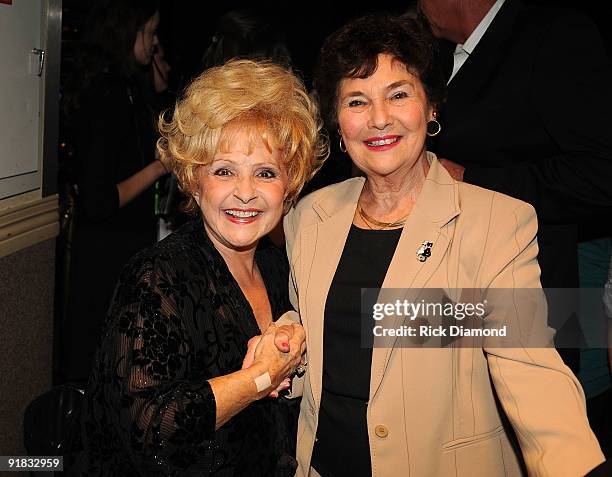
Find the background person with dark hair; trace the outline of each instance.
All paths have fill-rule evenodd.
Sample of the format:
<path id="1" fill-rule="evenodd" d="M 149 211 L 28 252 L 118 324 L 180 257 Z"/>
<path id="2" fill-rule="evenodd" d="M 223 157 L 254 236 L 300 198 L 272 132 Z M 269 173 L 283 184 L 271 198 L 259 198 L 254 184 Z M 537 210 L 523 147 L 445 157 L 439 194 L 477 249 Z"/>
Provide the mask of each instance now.
<path id="1" fill-rule="evenodd" d="M 167 165 L 155 159 L 155 141 L 154 112 L 146 100 L 147 76 L 157 42 L 156 29 L 160 19 L 156 1 L 147 0 L 107 0 L 97 4 L 87 21 L 76 60 L 74 74 L 66 88 L 64 103 L 75 155 L 76 222 L 72 242 L 65 320 L 62 324 L 62 352 L 60 370 L 63 380 L 85 381 L 89 373 L 100 330 L 120 269 L 135 252 L 154 242 L 156 236 L 153 192 L 151 186 L 167 172 Z"/>

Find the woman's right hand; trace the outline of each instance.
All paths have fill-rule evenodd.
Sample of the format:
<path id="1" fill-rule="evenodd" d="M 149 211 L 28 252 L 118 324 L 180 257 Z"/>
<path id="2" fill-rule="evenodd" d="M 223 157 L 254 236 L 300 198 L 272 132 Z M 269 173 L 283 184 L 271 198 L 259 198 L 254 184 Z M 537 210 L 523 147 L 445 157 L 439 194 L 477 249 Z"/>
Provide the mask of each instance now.
<path id="1" fill-rule="evenodd" d="M 272 386 L 266 391 L 275 390 L 280 386 L 284 379 L 291 375 L 300 364 L 305 350 L 305 333 L 303 328 L 300 324 L 286 325 L 278 327 L 273 323 L 268 328 L 264 334 L 260 337 L 254 337 L 252 340 L 260 339 L 255 348 L 253 355 L 253 362 L 251 366 L 262 373 L 268 372 Z M 247 361 L 248 353 L 244 363 L 248 365 Z"/>

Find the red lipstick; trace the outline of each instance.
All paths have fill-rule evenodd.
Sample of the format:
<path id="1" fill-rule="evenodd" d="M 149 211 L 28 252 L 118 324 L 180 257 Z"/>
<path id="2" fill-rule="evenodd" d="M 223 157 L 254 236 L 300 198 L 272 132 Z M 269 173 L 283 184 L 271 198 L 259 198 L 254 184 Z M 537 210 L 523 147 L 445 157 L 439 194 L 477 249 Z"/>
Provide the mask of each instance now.
<path id="1" fill-rule="evenodd" d="M 380 152 L 389 150 L 393 148 L 399 144 L 403 136 L 395 135 L 385 135 L 387 136 L 382 136 L 367 138 L 363 142 L 368 149 L 373 151 Z"/>
<path id="2" fill-rule="evenodd" d="M 227 219 L 234 223 L 242 225 L 251 223 L 258 219 L 262 212 L 262 210 L 253 208 L 245 209 L 232 208 L 230 209 L 225 209 L 224 212 Z"/>

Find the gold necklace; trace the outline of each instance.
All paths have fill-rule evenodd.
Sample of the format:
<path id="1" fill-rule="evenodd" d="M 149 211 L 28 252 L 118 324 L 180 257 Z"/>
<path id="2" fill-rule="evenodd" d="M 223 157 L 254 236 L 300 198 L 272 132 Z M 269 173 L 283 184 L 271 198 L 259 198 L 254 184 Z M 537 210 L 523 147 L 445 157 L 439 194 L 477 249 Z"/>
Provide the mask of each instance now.
<path id="1" fill-rule="evenodd" d="M 358 213 L 366 223 L 371 230 L 373 228 L 369 225 L 372 224 L 378 227 L 385 228 L 399 227 L 404 225 L 408 217 L 408 215 L 399 220 L 392 222 L 382 222 L 375 219 L 366 214 L 362 207 L 358 203 Z"/>

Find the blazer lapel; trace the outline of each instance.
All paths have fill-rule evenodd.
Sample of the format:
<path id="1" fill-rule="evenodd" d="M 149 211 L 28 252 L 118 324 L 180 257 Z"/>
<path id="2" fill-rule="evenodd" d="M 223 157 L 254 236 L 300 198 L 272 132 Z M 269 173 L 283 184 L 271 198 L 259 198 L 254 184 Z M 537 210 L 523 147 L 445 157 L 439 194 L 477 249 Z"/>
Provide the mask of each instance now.
<path id="1" fill-rule="evenodd" d="M 356 209 L 356 205 L 364 183 L 363 178 L 354 179 L 347 193 L 341 197 L 329 196 L 325 197 L 318 203 L 313 204 L 313 208 L 321 218 L 321 222 L 311 225 L 304 233 L 301 252 L 301 265 L 303 270 L 310 270 L 304 275 L 305 285 L 305 291 L 300 295 L 304 297 L 300 304 L 300 309 L 306 309 L 304 315 L 309 317 L 307 342 L 310 382 L 314 399 L 318 408 L 322 391 L 324 310 L 329 289 L 343 251 Z"/>
<path id="2" fill-rule="evenodd" d="M 378 299 L 378 303 L 392 303 L 399 299 L 415 300 L 417 290 L 427 288 L 429 279 L 442 263 L 451 240 L 446 226 L 460 213 L 458 198 L 457 184 L 435 158 L 434 154 L 428 153 L 431 164 L 430 170 L 415 206 L 404 227 L 384 281 Z M 380 385 L 393 348 L 398 338 L 385 338 L 381 340 L 375 339 L 372 360 L 370 391 L 370 399 L 374 396 Z M 417 259 L 417 251 L 425 241 L 432 242 L 431 256 L 422 262 Z M 404 320 L 400 315 L 389 321 L 391 327 L 398 328 Z M 410 289 L 405 292 L 396 289 Z"/>

